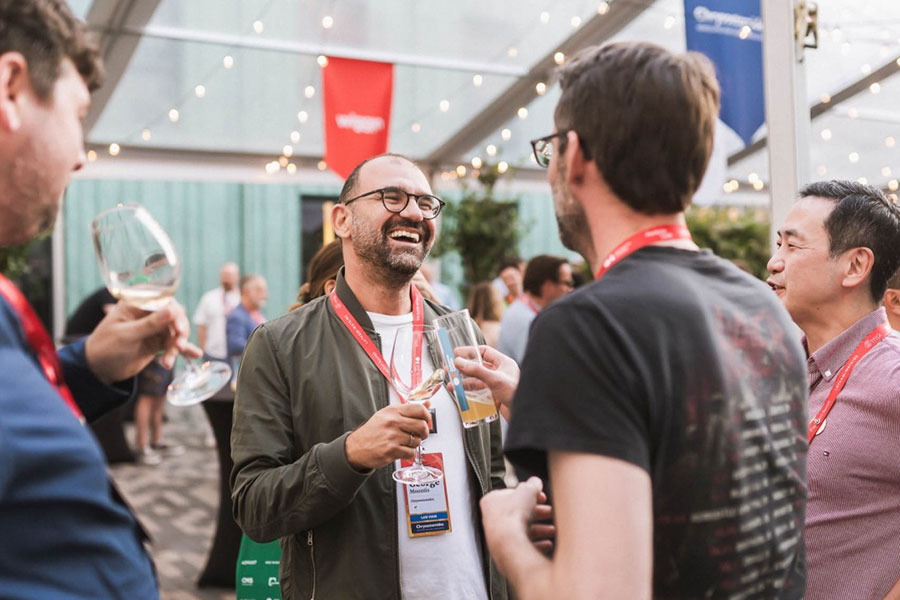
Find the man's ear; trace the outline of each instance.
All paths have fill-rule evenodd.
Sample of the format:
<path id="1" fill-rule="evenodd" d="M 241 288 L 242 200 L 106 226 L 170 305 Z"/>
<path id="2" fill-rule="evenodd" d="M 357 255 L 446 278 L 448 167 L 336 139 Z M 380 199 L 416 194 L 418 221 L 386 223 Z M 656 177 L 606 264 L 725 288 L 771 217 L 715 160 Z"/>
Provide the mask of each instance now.
<path id="1" fill-rule="evenodd" d="M 888 288 L 883 297 L 883 303 L 887 312 L 900 318 L 900 289 Z"/>
<path id="2" fill-rule="evenodd" d="M 583 184 L 585 175 L 585 170 L 588 162 L 585 158 L 577 132 L 571 130 L 566 133 L 566 148 L 563 157 L 566 167 L 566 183 L 570 185 L 574 185 L 578 186 Z"/>
<path id="3" fill-rule="evenodd" d="M 32 91 L 31 84 L 28 73 L 27 62 L 22 54 L 17 52 L 8 52 L 0 55 L 0 130 L 11 132 L 17 131 L 21 126 L 22 119 L 21 117 L 22 101 L 28 91 Z"/>
<path id="4" fill-rule="evenodd" d="M 845 261 L 845 273 L 842 282 L 843 286 L 849 288 L 857 287 L 863 285 L 868 286 L 868 282 L 874 263 L 874 255 L 871 249 L 866 247 L 858 247 L 847 250 L 841 260 Z"/>
<path id="5" fill-rule="evenodd" d="M 351 213 L 349 207 L 342 203 L 335 203 L 332 208 L 331 215 L 333 229 L 336 235 L 342 239 L 349 237 Z"/>

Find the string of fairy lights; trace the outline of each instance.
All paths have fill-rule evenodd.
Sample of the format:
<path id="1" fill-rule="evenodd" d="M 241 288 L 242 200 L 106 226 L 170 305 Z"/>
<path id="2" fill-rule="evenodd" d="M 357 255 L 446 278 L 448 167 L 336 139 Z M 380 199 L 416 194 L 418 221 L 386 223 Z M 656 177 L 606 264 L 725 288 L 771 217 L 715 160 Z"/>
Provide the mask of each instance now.
<path id="1" fill-rule="evenodd" d="M 151 143 L 154 130 L 164 124 L 175 125 L 182 121 L 186 103 L 205 100 L 211 81 L 236 67 L 237 48 L 226 48 L 219 62 L 211 66 L 204 76 L 187 90 L 166 110 L 107 148 L 108 156 L 115 157 L 122 153 L 122 144 Z M 892 23 L 883 19 L 850 21 L 848 15 L 841 14 L 841 24 L 821 24 L 819 35 L 819 45 L 839 44 L 841 56 L 850 56 L 858 45 L 878 44 L 881 58 L 897 54 L 900 40 L 887 26 Z M 530 101 L 521 106 L 510 108 L 510 119 L 505 125 L 485 138 L 482 147 L 455 167 L 440 172 L 441 180 L 448 180 L 478 175 L 481 168 L 491 167 L 501 174 L 513 168 L 507 160 L 495 161 L 505 144 L 514 138 L 512 122 L 528 120 Z M 296 146 L 302 141 L 302 130 L 310 121 L 313 108 L 308 105 L 317 97 L 318 71 L 328 65 L 328 56 L 318 55 L 302 91 L 304 105 L 296 113 L 296 124 L 287 134 L 279 154 L 265 165 L 265 172 L 272 176 L 282 171 L 292 176 L 298 170 Z M 473 72 L 469 81 L 444 94 L 433 107 L 427 106 L 397 125 L 394 130 L 419 135 L 428 133 L 428 125 L 434 118 L 452 113 L 454 107 L 461 103 L 465 95 L 490 83 L 493 76 Z M 671 30 L 685 20 L 670 9 L 681 0 L 655 4 L 649 0 L 604 0 L 585 4 L 586 10 L 567 19 L 572 29 L 580 28 L 589 17 L 608 15 L 614 3 L 639 3 L 660 20 L 662 30 Z M 540 28 L 561 17 L 551 12 L 556 4 L 548 1 L 547 6 L 502 50 L 486 59 L 490 63 L 518 57 L 523 44 L 541 33 Z M 746 188 L 758 192 L 765 190 L 765 183 L 757 172 L 751 172 L 744 179 L 733 178 L 723 183 L 722 192 L 730 194 Z M 247 35 L 262 36 L 266 31 L 265 21 L 272 2 L 244 29 Z M 319 21 L 320 32 L 324 38 L 341 25 L 332 13 L 332 2 Z M 882 179 L 887 179 L 885 186 L 895 198 L 900 185 L 891 165 L 882 165 L 878 171 Z M 835 144 L 839 138 L 831 126 L 816 131 L 816 143 Z M 829 112 L 851 120 L 868 118 L 865 111 L 852 106 L 841 111 L 833 109 Z M 850 164 L 860 165 L 864 159 L 859 149 L 850 149 L 846 156 Z M 539 80 L 534 87 L 534 99 L 546 94 L 551 83 Z M 870 95 L 882 93 L 883 83 L 873 82 L 867 90 Z M 823 177 L 829 174 L 829 166 L 821 163 L 815 166 L 816 175 Z M 896 146 L 895 136 L 888 135 L 883 138 L 884 147 L 890 149 Z M 560 66 L 567 58 L 561 50 L 554 53 L 554 62 Z M 871 62 L 860 65 L 861 76 L 873 73 Z M 739 31 L 740 39 L 749 39 L 752 32 L 748 26 Z M 523 152 L 515 161 L 534 161 L 532 154 Z M 87 159 L 92 162 L 98 159 L 97 151 L 89 150 Z M 829 94 L 823 94 L 819 100 L 825 104 L 832 102 Z M 323 171 L 328 168 L 324 160 L 318 160 L 317 168 Z M 872 36 L 871 29 L 880 26 L 879 34 Z M 859 182 L 868 183 L 868 177 L 859 177 Z"/>

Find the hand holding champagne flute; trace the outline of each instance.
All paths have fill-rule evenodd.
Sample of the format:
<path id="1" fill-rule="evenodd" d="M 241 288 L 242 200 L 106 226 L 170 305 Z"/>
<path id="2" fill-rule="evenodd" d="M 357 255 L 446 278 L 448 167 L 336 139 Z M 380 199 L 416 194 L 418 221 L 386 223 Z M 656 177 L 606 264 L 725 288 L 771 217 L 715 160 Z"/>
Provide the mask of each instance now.
<path id="1" fill-rule="evenodd" d="M 136 205 L 119 205 L 98 215 L 92 222 L 92 234 L 102 276 L 111 294 L 126 303 L 147 311 L 155 311 L 165 307 L 174 295 L 181 278 L 181 263 L 170 237 L 143 207 Z M 225 363 L 207 361 L 198 367 L 192 360 L 186 357 L 187 367 L 170 385 L 167 397 L 170 403 L 177 405 L 195 404 L 215 394 L 231 377 L 231 368 Z"/>

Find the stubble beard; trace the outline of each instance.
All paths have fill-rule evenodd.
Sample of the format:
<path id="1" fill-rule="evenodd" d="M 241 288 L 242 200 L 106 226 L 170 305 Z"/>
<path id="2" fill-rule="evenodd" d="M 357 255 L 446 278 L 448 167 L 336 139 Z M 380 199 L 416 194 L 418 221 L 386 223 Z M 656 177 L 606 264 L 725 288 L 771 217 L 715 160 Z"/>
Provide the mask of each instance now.
<path id="1" fill-rule="evenodd" d="M 400 288 L 409 283 L 421 266 L 431 248 L 432 234 L 425 223 L 418 223 L 395 216 L 385 222 L 380 230 L 376 230 L 364 223 L 355 213 L 352 218 L 352 232 L 354 249 L 358 257 L 372 269 L 376 278 L 390 288 Z M 423 242 L 414 248 L 392 248 L 387 232 L 398 225 L 418 230 Z"/>
<path id="2" fill-rule="evenodd" d="M 587 219 L 584 209 L 575 199 L 570 196 L 565 188 L 565 173 L 561 169 L 556 180 L 551 186 L 554 203 L 554 210 L 558 226 L 560 241 L 565 247 L 578 253 L 586 259 L 590 260 L 591 246 L 590 230 L 588 226 Z"/>
<path id="3" fill-rule="evenodd" d="M 52 228 L 55 223 L 60 204 L 60 195 L 54 195 L 52 191 L 41 186 L 47 175 L 41 169 L 39 161 L 29 159 L 33 154 L 27 153 L 23 156 L 19 156 L 8 165 L 0 166 L 0 182 L 6 189 L 0 193 L 0 209 L 2 216 L 0 227 L 0 246 L 14 245 L 24 243 Z"/>

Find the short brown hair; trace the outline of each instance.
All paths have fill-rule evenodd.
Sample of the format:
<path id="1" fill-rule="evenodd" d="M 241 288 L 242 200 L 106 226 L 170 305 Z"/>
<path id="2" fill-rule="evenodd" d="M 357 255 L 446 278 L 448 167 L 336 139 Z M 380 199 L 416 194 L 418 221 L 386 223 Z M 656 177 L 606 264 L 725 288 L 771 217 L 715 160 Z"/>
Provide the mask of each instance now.
<path id="1" fill-rule="evenodd" d="M 559 270 L 562 265 L 569 263 L 566 259 L 561 257 L 550 255 L 538 255 L 529 260 L 526 266 L 523 281 L 523 289 L 535 296 L 540 296 L 543 284 L 548 281 L 558 283 L 559 281 Z"/>
<path id="2" fill-rule="evenodd" d="M 71 59 L 91 92 L 102 84 L 103 70 L 97 46 L 87 31 L 85 24 L 73 15 L 64 0 L 0 0 L 0 55 L 10 52 L 19 52 L 24 56 L 28 66 L 29 79 L 38 97 L 45 100 L 49 97 L 59 76 L 62 63 L 66 58 Z"/>
<path id="3" fill-rule="evenodd" d="M 616 43 L 585 49 L 557 71 L 562 93 L 554 114 L 558 131 L 571 129 L 577 132 L 586 157 L 593 160 L 607 183 L 620 200 L 635 211 L 646 214 L 672 214 L 685 210 L 701 182 L 711 154 L 715 127 L 719 109 L 719 87 L 712 64 L 705 56 L 692 52 L 676 55 L 658 46 L 647 43 Z M 559 155 L 564 151 L 566 137 L 561 135 Z"/>

